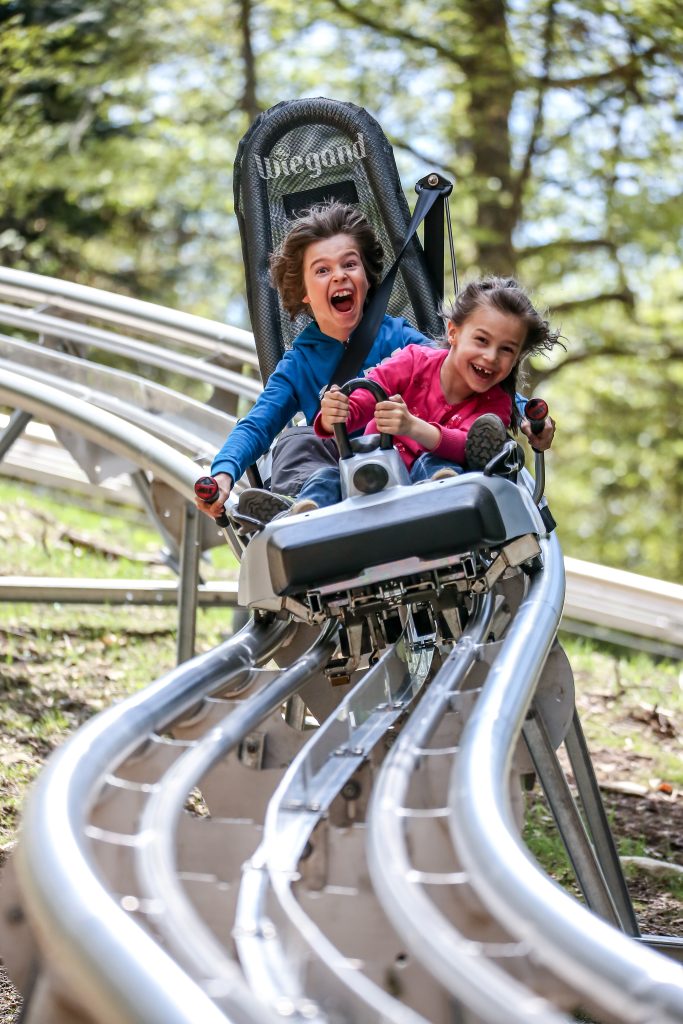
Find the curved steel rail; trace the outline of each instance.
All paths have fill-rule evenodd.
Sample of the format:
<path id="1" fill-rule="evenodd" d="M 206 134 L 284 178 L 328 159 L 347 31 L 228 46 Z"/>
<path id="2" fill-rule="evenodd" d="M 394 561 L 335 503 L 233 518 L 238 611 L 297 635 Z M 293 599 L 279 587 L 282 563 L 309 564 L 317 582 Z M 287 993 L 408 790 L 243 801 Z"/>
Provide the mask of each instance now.
<path id="1" fill-rule="evenodd" d="M 28 330 L 112 353 L 194 379 L 247 398 L 253 402 L 262 390 L 260 382 L 233 371 L 198 358 L 163 349 L 159 345 L 134 339 L 90 326 L 84 326 L 65 319 L 41 313 L 0 305 L 0 322 L 16 327 L 24 331 Z"/>
<path id="2" fill-rule="evenodd" d="M 85 437 L 151 471 L 189 501 L 194 501 L 194 482 L 197 476 L 197 467 L 192 461 L 147 432 L 111 413 L 41 382 L 32 380 L 5 368 L 0 379 L 0 402 L 23 409 L 34 415 L 48 417 L 50 422 L 76 430 Z"/>
<path id="3" fill-rule="evenodd" d="M 87 814 L 104 779 L 114 766 L 148 739 L 150 731 L 159 732 L 215 689 L 238 691 L 254 664 L 268 659 L 286 637 L 292 626 L 283 621 L 266 628 L 254 623 L 217 648 L 172 671 L 139 694 L 102 713 L 78 731 L 50 761 L 27 802 L 18 857 L 18 871 L 29 912 L 46 947 L 59 951 L 57 974 L 100 1021 L 113 1024 L 138 1024 L 142 1021 L 158 1024 L 225 1024 L 226 1018 L 213 1001 L 133 919 L 104 887 L 91 860 L 86 832 Z M 230 1020 L 244 1024 L 266 1024 L 270 1019 L 255 1003 L 236 970 L 223 979 L 222 1001 L 230 1006 Z"/>
<path id="4" fill-rule="evenodd" d="M 83 389 L 86 393 L 82 397 L 112 411 L 116 411 L 116 404 L 128 409 L 141 410 L 156 417 L 158 423 L 178 425 L 201 437 L 203 446 L 222 444 L 226 435 L 236 422 L 233 416 L 161 384 L 122 370 L 98 364 L 63 351 L 44 347 L 0 334 L 0 357 L 12 364 L 15 371 L 27 375 L 36 375 L 47 382 L 47 376 L 58 381 L 57 385 Z"/>
<path id="5" fill-rule="evenodd" d="M 445 716 L 458 714 L 463 720 L 481 691 L 460 692 L 472 667 L 486 657 L 486 641 L 493 614 L 493 596 L 488 594 L 484 608 L 466 635 L 458 642 L 407 723 L 386 758 L 373 790 L 369 819 L 368 858 L 372 879 L 385 911 L 413 955 L 438 978 L 442 985 L 481 1019 L 492 1024 L 505 1020 L 507 1024 L 556 1024 L 567 1019 L 505 971 L 500 964 L 527 954 L 527 946 L 513 941 L 484 942 L 467 934 L 446 917 L 442 908 L 447 889 L 453 893 L 453 900 L 473 899 L 463 891 L 471 883 L 467 872 L 454 860 L 449 869 L 415 865 L 408 828 L 416 824 L 428 827 L 434 843 L 433 823 L 446 820 L 447 807 L 419 808 L 408 797 L 411 784 L 422 763 L 444 758 L 448 763 L 458 754 L 456 728 L 451 725 L 443 739 L 432 747 L 430 742 Z"/>
<path id="6" fill-rule="evenodd" d="M 532 581 L 529 597 L 515 618 L 514 628 L 503 645 L 503 656 L 497 659 L 466 727 L 452 774 L 449 823 L 453 842 L 472 878 L 473 885 L 493 915 L 507 926 L 512 934 L 529 944 L 539 961 L 544 962 L 595 1005 L 624 1024 L 683 1022 L 683 968 L 643 947 L 582 908 L 532 864 L 516 834 L 507 795 L 507 783 L 513 751 L 562 612 L 564 577 L 558 540 L 553 536 L 543 542 L 547 568 Z"/>
<path id="7" fill-rule="evenodd" d="M 61 377 L 55 372 L 49 373 L 31 366 L 22 366 L 22 376 L 74 396 L 122 418 L 143 430 L 146 434 L 162 439 L 176 450 L 194 461 L 211 461 L 212 447 L 205 437 L 190 430 L 185 426 L 155 413 L 130 401 L 130 395 L 124 400 L 114 395 L 106 385 L 117 381 L 116 371 L 90 374 L 91 384 L 83 384 Z M 0 373 L 16 370 L 16 363 L 0 357 Z M 62 360 L 56 360 L 53 372 L 64 366 Z M 123 376 L 124 390 L 129 378 L 125 375 L 118 375 L 119 382 Z M 225 434 L 234 423 L 233 418 L 224 429 Z M 101 389 L 94 387 L 95 377 Z M 0 353 L 2 350 L 2 340 L 0 336 Z"/>
<path id="8" fill-rule="evenodd" d="M 262 687 L 210 730 L 200 742 L 179 757 L 149 801 L 141 820 L 140 831 L 147 836 L 138 858 L 138 872 L 143 893 L 159 908 L 155 916 L 155 926 L 163 935 L 168 948 L 173 949 L 181 962 L 191 966 L 193 973 L 211 980 L 212 985 L 234 972 L 234 963 L 194 910 L 177 877 L 176 843 L 180 816 L 188 797 L 210 769 L 240 743 L 254 728 L 288 699 L 306 682 L 321 671 L 333 652 L 339 625 L 329 622 L 308 651 L 290 666 L 266 681 Z"/>
<path id="9" fill-rule="evenodd" d="M 275 1008 L 285 1005 L 294 1020 L 347 1020 L 367 1024 L 379 1020 L 401 1024 L 425 1024 L 423 1016 L 396 1000 L 367 977 L 340 952 L 294 896 L 293 886 L 299 877 L 299 862 L 314 830 L 349 779 L 398 720 L 411 707 L 429 675 L 434 651 L 411 650 L 403 638 L 367 672 L 296 758 L 268 805 L 262 844 L 244 868 L 236 916 L 236 941 L 243 969 L 252 987 Z M 301 947 L 316 960 L 319 975 L 317 987 L 304 986 Z M 273 902 L 284 924 L 278 933 L 272 924 Z"/>
<path id="10" fill-rule="evenodd" d="M 208 319 L 118 294 L 31 273 L 0 267 L 0 295 L 24 305 L 34 305 L 111 323 L 142 332 L 166 342 L 171 341 L 199 348 L 215 355 L 224 354 L 257 368 L 258 364 L 252 333 Z"/>

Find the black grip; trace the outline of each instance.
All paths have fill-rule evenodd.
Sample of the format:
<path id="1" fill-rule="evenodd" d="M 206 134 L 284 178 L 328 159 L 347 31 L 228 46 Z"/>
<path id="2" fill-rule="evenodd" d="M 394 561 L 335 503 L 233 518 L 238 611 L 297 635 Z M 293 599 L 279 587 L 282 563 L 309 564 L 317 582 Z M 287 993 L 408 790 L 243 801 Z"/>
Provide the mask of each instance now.
<path id="1" fill-rule="evenodd" d="M 383 387 L 370 378 L 354 378 L 341 386 L 339 391 L 348 396 L 356 389 L 368 390 L 373 396 L 376 402 L 389 400 Z M 334 428 L 335 440 L 340 453 L 340 459 L 349 459 L 353 454 L 346 425 L 335 423 Z M 393 439 L 392 435 L 380 433 L 380 450 L 391 450 L 393 446 Z"/>
<path id="2" fill-rule="evenodd" d="M 201 500 L 210 505 L 217 497 L 220 489 L 215 479 L 210 476 L 205 476 L 198 479 L 194 485 L 195 494 Z M 224 510 L 215 520 L 218 526 L 225 527 L 229 525 L 229 518 Z"/>
<path id="3" fill-rule="evenodd" d="M 532 398 L 526 402 L 524 412 L 525 417 L 529 420 L 532 432 L 535 434 L 539 434 L 544 430 L 545 422 L 549 412 L 547 403 L 543 399 L 537 398 Z"/>

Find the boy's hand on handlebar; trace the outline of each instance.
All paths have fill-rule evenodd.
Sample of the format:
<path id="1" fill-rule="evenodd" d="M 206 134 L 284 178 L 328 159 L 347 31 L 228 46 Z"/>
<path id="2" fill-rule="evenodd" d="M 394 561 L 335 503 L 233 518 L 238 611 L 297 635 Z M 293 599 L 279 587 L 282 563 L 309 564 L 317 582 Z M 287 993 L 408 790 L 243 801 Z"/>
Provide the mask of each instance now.
<path id="1" fill-rule="evenodd" d="M 224 505 L 232 489 L 234 482 L 231 476 L 225 473 L 217 473 L 213 478 L 216 482 L 218 486 L 218 493 L 212 502 L 207 502 L 195 496 L 195 504 L 197 508 L 211 518 L 216 520 L 225 512 Z"/>
<path id="2" fill-rule="evenodd" d="M 531 446 L 535 451 L 542 452 L 548 450 L 551 446 L 554 436 L 556 427 L 555 422 L 550 416 L 547 416 L 544 422 L 543 428 L 540 433 L 534 433 L 529 420 L 525 418 L 521 420 L 520 428 L 528 439 Z"/>
<path id="3" fill-rule="evenodd" d="M 343 394 L 337 385 L 331 385 L 333 386 L 324 393 L 321 403 L 321 424 L 324 430 L 328 433 L 332 433 L 334 423 L 345 423 L 349 414 L 349 400 L 347 396 Z"/>

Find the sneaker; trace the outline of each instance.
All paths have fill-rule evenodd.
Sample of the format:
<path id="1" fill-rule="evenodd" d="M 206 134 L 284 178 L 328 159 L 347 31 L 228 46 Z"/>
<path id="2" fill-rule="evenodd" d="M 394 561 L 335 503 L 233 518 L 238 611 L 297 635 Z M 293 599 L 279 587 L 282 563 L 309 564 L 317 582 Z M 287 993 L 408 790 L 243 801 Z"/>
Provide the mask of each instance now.
<path id="1" fill-rule="evenodd" d="M 308 498 L 304 498 L 294 502 L 288 510 L 287 515 L 292 516 L 311 511 L 317 510 L 320 506 L 312 499 Z"/>
<path id="2" fill-rule="evenodd" d="M 458 475 L 455 471 L 446 467 L 443 467 L 436 471 L 429 479 L 433 481 L 454 477 Z"/>
<path id="3" fill-rule="evenodd" d="M 279 513 L 290 510 L 294 500 L 289 497 L 258 488 L 246 488 L 240 494 L 237 509 L 238 514 L 258 523 L 265 524 L 269 522 Z"/>
<path id="4" fill-rule="evenodd" d="M 478 417 L 471 426 L 468 433 L 465 450 L 465 456 L 467 465 L 470 470 L 482 470 L 500 450 L 508 439 L 503 422 L 497 415 L 489 413 Z"/>

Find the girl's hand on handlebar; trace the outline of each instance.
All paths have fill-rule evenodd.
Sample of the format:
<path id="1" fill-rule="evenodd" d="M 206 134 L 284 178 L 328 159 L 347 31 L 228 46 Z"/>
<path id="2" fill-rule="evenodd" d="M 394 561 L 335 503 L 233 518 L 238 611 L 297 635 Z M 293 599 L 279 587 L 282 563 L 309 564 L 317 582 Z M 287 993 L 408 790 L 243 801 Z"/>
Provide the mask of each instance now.
<path id="1" fill-rule="evenodd" d="M 331 385 L 333 386 L 324 393 L 321 403 L 321 425 L 326 432 L 332 434 L 334 423 L 345 423 L 349 414 L 349 400 L 347 396 L 342 393 L 337 385 Z"/>
<path id="2" fill-rule="evenodd" d="M 410 432 L 416 418 L 410 412 L 401 395 L 393 395 L 386 401 L 378 402 L 375 407 L 374 414 L 375 422 L 379 431 L 391 435 L 399 435 L 410 436 Z"/>
<path id="3" fill-rule="evenodd" d="M 394 436 L 399 435 L 410 438 L 422 446 L 428 451 L 432 450 L 438 445 L 441 438 L 441 432 L 439 428 L 411 413 L 401 395 L 393 395 L 386 401 L 378 402 L 375 407 L 374 417 L 377 428 L 380 432 Z"/>
<path id="4" fill-rule="evenodd" d="M 535 451 L 542 452 L 548 450 L 551 446 L 554 437 L 556 426 L 555 421 L 548 415 L 544 422 L 543 430 L 539 433 L 534 433 L 529 420 L 525 418 L 521 421 L 520 428 L 528 439 L 531 446 Z"/>
<path id="5" fill-rule="evenodd" d="M 225 511 L 224 506 L 234 484 L 232 477 L 228 474 L 224 473 L 219 473 L 214 475 L 214 479 L 218 486 L 218 493 L 214 500 L 210 503 L 195 496 L 195 504 L 197 508 L 211 518 L 216 519 L 220 517 Z"/>

